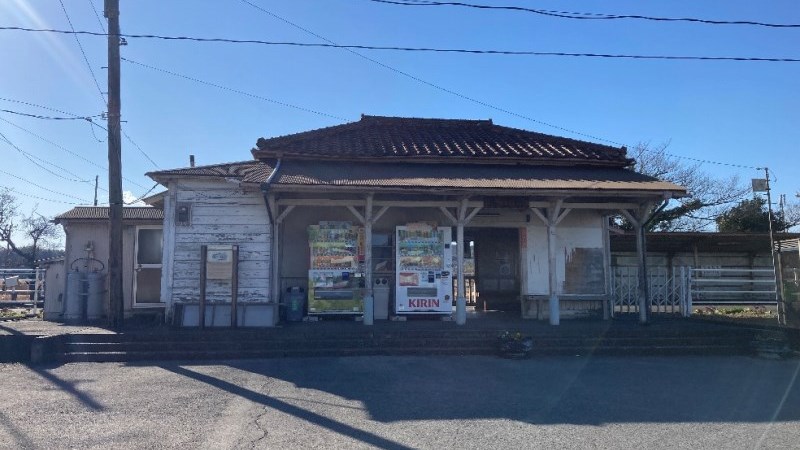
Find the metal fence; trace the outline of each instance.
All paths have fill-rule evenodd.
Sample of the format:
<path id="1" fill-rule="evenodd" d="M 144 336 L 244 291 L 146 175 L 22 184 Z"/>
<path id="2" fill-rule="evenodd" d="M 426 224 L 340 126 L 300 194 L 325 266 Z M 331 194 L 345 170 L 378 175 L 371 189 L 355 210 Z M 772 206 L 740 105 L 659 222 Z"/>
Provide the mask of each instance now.
<path id="1" fill-rule="evenodd" d="M 20 304 L 21 305 L 32 303 L 35 307 L 44 300 L 44 289 L 45 269 L 0 269 L 0 303 L 10 305 Z"/>
<path id="2" fill-rule="evenodd" d="M 705 267 L 701 268 L 683 267 L 652 267 L 648 269 L 649 304 L 651 313 L 681 314 L 686 317 L 691 315 L 693 306 L 722 305 L 777 305 L 777 298 L 775 272 L 770 268 Z M 613 304 L 612 313 L 639 313 L 638 291 L 639 280 L 637 267 L 617 266 L 612 268 L 613 282 L 611 283 Z M 784 285 L 799 286 L 800 270 L 784 271 Z"/>
<path id="3" fill-rule="evenodd" d="M 777 287 L 774 270 L 770 268 L 692 268 L 690 272 L 691 285 L 690 300 L 692 305 L 777 305 Z"/>
<path id="4" fill-rule="evenodd" d="M 648 269 L 649 304 L 651 313 L 679 314 L 687 317 L 691 312 L 689 300 L 689 267 L 653 267 Z M 635 313 L 639 312 L 638 290 L 639 286 L 638 267 L 632 266 L 617 266 L 612 268 L 613 280 L 611 284 L 613 305 L 611 309 L 612 315 L 618 313 Z"/>

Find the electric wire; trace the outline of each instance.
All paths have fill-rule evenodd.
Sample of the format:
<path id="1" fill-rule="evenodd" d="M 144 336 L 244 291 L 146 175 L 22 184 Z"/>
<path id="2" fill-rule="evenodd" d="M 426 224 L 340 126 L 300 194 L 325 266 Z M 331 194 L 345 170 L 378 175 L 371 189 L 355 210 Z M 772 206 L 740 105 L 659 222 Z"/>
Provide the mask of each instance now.
<path id="1" fill-rule="evenodd" d="M 15 123 L 11 122 L 0 116 L 0 120 L 45 142 L 86 162 L 94 166 L 103 170 L 108 171 L 108 167 L 99 164 L 92 160 L 77 153 L 36 133 Z M 141 188 L 144 189 L 147 187 L 123 176 L 124 181 Z"/>
<path id="2" fill-rule="evenodd" d="M 622 146 L 625 145 L 620 143 L 556 125 L 528 116 L 514 112 L 509 110 L 469 96 L 428 81 L 412 74 L 399 69 L 348 48 L 344 50 L 365 60 L 405 77 L 451 95 L 494 110 L 538 124 L 562 131 L 589 138 Z M 321 40 L 335 45 L 335 42 L 315 32 L 288 20 L 247 0 L 239 0 L 270 16 Z"/>
<path id="3" fill-rule="evenodd" d="M 604 142 L 626 147 L 630 146 L 619 142 L 570 129 L 533 118 L 474 98 L 433 83 L 369 57 L 348 48 L 344 48 L 348 52 L 391 71 L 428 86 L 449 94 L 471 102 L 503 113 L 558 130 Z M 327 38 L 255 4 L 248 0 L 239 0 L 242 2 L 272 17 L 319 39 L 335 45 L 335 42 Z M 755 167 L 714 161 L 682 156 L 668 153 L 663 154 L 680 159 L 690 160 L 696 162 L 751 169 Z M 645 149 L 650 153 L 655 150 Z"/>
<path id="4" fill-rule="evenodd" d="M 458 2 L 424 1 L 414 2 L 391 0 L 369 0 L 378 3 L 407 6 L 454 6 L 488 10 L 507 10 L 530 13 L 561 18 L 584 20 L 603 20 L 634 19 L 663 22 L 687 22 L 714 25 L 735 25 L 756 26 L 772 28 L 800 28 L 800 24 L 782 24 L 743 20 L 734 21 L 705 19 L 686 17 L 660 17 L 625 14 L 612 14 L 577 12 L 547 10 L 530 8 L 518 6 L 507 6 L 487 5 Z"/>
<path id="5" fill-rule="evenodd" d="M 1 173 L 29 184 L 40 189 L 48 191 L 66 197 L 81 201 L 82 202 L 86 202 L 86 200 L 66 193 L 53 191 L 52 189 L 42 186 L 34 182 L 13 173 L 0 169 L 0 173 Z"/>
<path id="6" fill-rule="evenodd" d="M 540 56 L 583 57 L 613 59 L 704 61 L 770 62 L 777 63 L 800 63 L 800 58 L 760 57 L 720 56 L 664 55 L 640 55 L 580 52 L 551 52 L 447 48 L 362 45 L 347 45 L 324 43 L 315 43 L 280 41 L 269 41 L 249 39 L 215 38 L 209 38 L 185 36 L 172 36 L 149 34 L 119 34 L 120 37 L 135 39 L 152 39 L 172 41 L 185 41 L 211 43 L 244 44 L 250 44 L 270 46 L 283 46 L 313 48 L 335 48 L 369 50 L 463 54 L 522 56 Z M 87 31 L 72 31 L 52 29 L 37 29 L 21 27 L 0 27 L 0 30 L 7 30 L 64 34 L 77 34 L 97 36 L 107 36 L 107 34 Z"/>
<path id="7" fill-rule="evenodd" d="M 93 0 L 88 0 L 89 4 L 90 4 L 96 18 L 101 29 L 105 34 L 106 30 L 105 27 L 95 6 Z"/>
<path id="8" fill-rule="evenodd" d="M 77 33 L 75 33 L 75 29 L 65 6 L 63 0 L 59 0 L 60 3 L 69 25 L 74 34 L 73 35 L 79 48 L 85 62 L 100 96 L 104 104 L 107 104 L 106 98 L 104 93 L 99 83 L 81 43 Z"/>
<path id="9" fill-rule="evenodd" d="M 19 195 L 38 200 L 50 202 L 63 204 L 74 205 L 74 202 L 70 202 L 37 196 L 30 194 L 18 191 L 13 187 L 2 185 L 0 185 L 0 188 L 6 189 L 10 192 L 14 192 L 16 196 Z"/>
<path id="10" fill-rule="evenodd" d="M 144 151 L 125 131 L 125 130 L 120 127 L 122 133 L 127 140 L 136 147 L 139 152 L 156 168 L 160 170 L 160 166 L 149 156 L 149 154 Z"/>
<path id="11" fill-rule="evenodd" d="M 52 175 L 70 182 L 91 183 L 90 180 L 81 179 L 80 176 L 55 164 L 44 161 L 42 162 L 56 168 L 76 178 L 68 178 L 46 167 L 37 161 L 34 155 L 21 149 L 21 148 L 8 139 L 1 131 L 0 133 L 0 137 L 10 146 L 15 149 L 36 166 Z"/>
<path id="12" fill-rule="evenodd" d="M 136 203 L 147 197 L 151 192 L 159 186 L 159 183 L 155 183 L 150 189 L 140 196 L 128 202 L 123 202 L 125 206 L 126 205 L 131 205 Z"/>
<path id="13" fill-rule="evenodd" d="M 22 116 L 46 120 L 83 120 L 90 121 L 94 118 L 101 117 L 103 114 L 99 114 L 91 116 L 77 116 L 73 117 L 59 116 L 44 116 L 40 115 L 21 112 L 12 110 L 4 109 L 0 109 L 0 112 L 3 112 Z"/>
<path id="14" fill-rule="evenodd" d="M 248 92 L 225 86 L 175 72 L 122 57 L 121 59 L 129 63 L 153 70 L 202 84 L 257 99 L 298 110 L 347 122 L 348 119 L 323 112 L 299 106 L 276 100 Z"/>

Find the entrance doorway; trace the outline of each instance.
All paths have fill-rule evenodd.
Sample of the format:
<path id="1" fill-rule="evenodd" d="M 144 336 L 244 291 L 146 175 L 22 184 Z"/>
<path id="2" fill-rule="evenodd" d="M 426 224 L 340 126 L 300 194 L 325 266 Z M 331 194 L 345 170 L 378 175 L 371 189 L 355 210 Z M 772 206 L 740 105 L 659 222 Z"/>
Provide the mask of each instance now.
<path id="1" fill-rule="evenodd" d="M 474 280 L 477 293 L 476 309 L 481 310 L 485 307 L 487 310 L 520 311 L 519 295 L 520 291 L 519 248 L 519 231 L 515 228 L 473 228 L 465 231 L 465 245 L 471 246 L 474 252 L 475 264 L 475 271 Z"/>
<path id="2" fill-rule="evenodd" d="M 156 306 L 161 304 L 161 298 L 162 246 L 163 227 L 158 226 L 139 226 L 136 230 L 136 234 L 134 254 L 134 264 L 133 307 L 141 307 Z"/>

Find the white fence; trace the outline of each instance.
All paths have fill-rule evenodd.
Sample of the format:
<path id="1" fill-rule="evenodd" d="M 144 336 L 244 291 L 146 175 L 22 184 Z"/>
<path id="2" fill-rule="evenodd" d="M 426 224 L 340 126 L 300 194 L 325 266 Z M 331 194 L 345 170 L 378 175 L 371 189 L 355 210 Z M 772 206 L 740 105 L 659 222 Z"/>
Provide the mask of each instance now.
<path id="1" fill-rule="evenodd" d="M 44 300 L 44 283 L 45 269 L 0 269 L 0 303 L 18 303 L 22 304 L 27 303 L 32 303 L 35 305 Z"/>
<path id="2" fill-rule="evenodd" d="M 691 270 L 691 302 L 695 305 L 777 305 L 777 287 L 774 270 L 770 268 L 700 268 Z"/>
<path id="3" fill-rule="evenodd" d="M 648 272 L 649 302 L 651 312 L 658 313 L 680 314 L 685 317 L 691 316 L 693 306 L 700 305 L 777 305 L 775 273 L 771 268 L 733 268 L 649 267 Z M 638 293 L 639 281 L 637 267 L 617 266 L 612 268 L 613 280 L 611 284 L 613 305 L 611 309 L 612 313 L 639 313 Z"/>

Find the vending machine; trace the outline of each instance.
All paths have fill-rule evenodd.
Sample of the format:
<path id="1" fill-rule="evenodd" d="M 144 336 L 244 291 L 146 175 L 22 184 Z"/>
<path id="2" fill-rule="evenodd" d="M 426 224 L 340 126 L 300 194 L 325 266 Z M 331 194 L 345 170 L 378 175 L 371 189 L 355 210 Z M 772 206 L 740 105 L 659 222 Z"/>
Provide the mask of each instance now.
<path id="1" fill-rule="evenodd" d="M 396 283 L 395 314 L 436 314 L 449 315 L 452 311 L 452 258 L 451 229 L 447 227 L 437 227 L 423 223 L 417 223 L 396 227 Z"/>
<path id="2" fill-rule="evenodd" d="M 364 241 L 363 228 L 357 227 L 348 222 L 320 222 L 320 224 L 310 226 L 308 230 L 309 238 L 310 256 L 308 298 L 308 314 L 313 315 L 358 314 L 363 313 L 363 272 L 362 267 L 364 256 Z"/>

